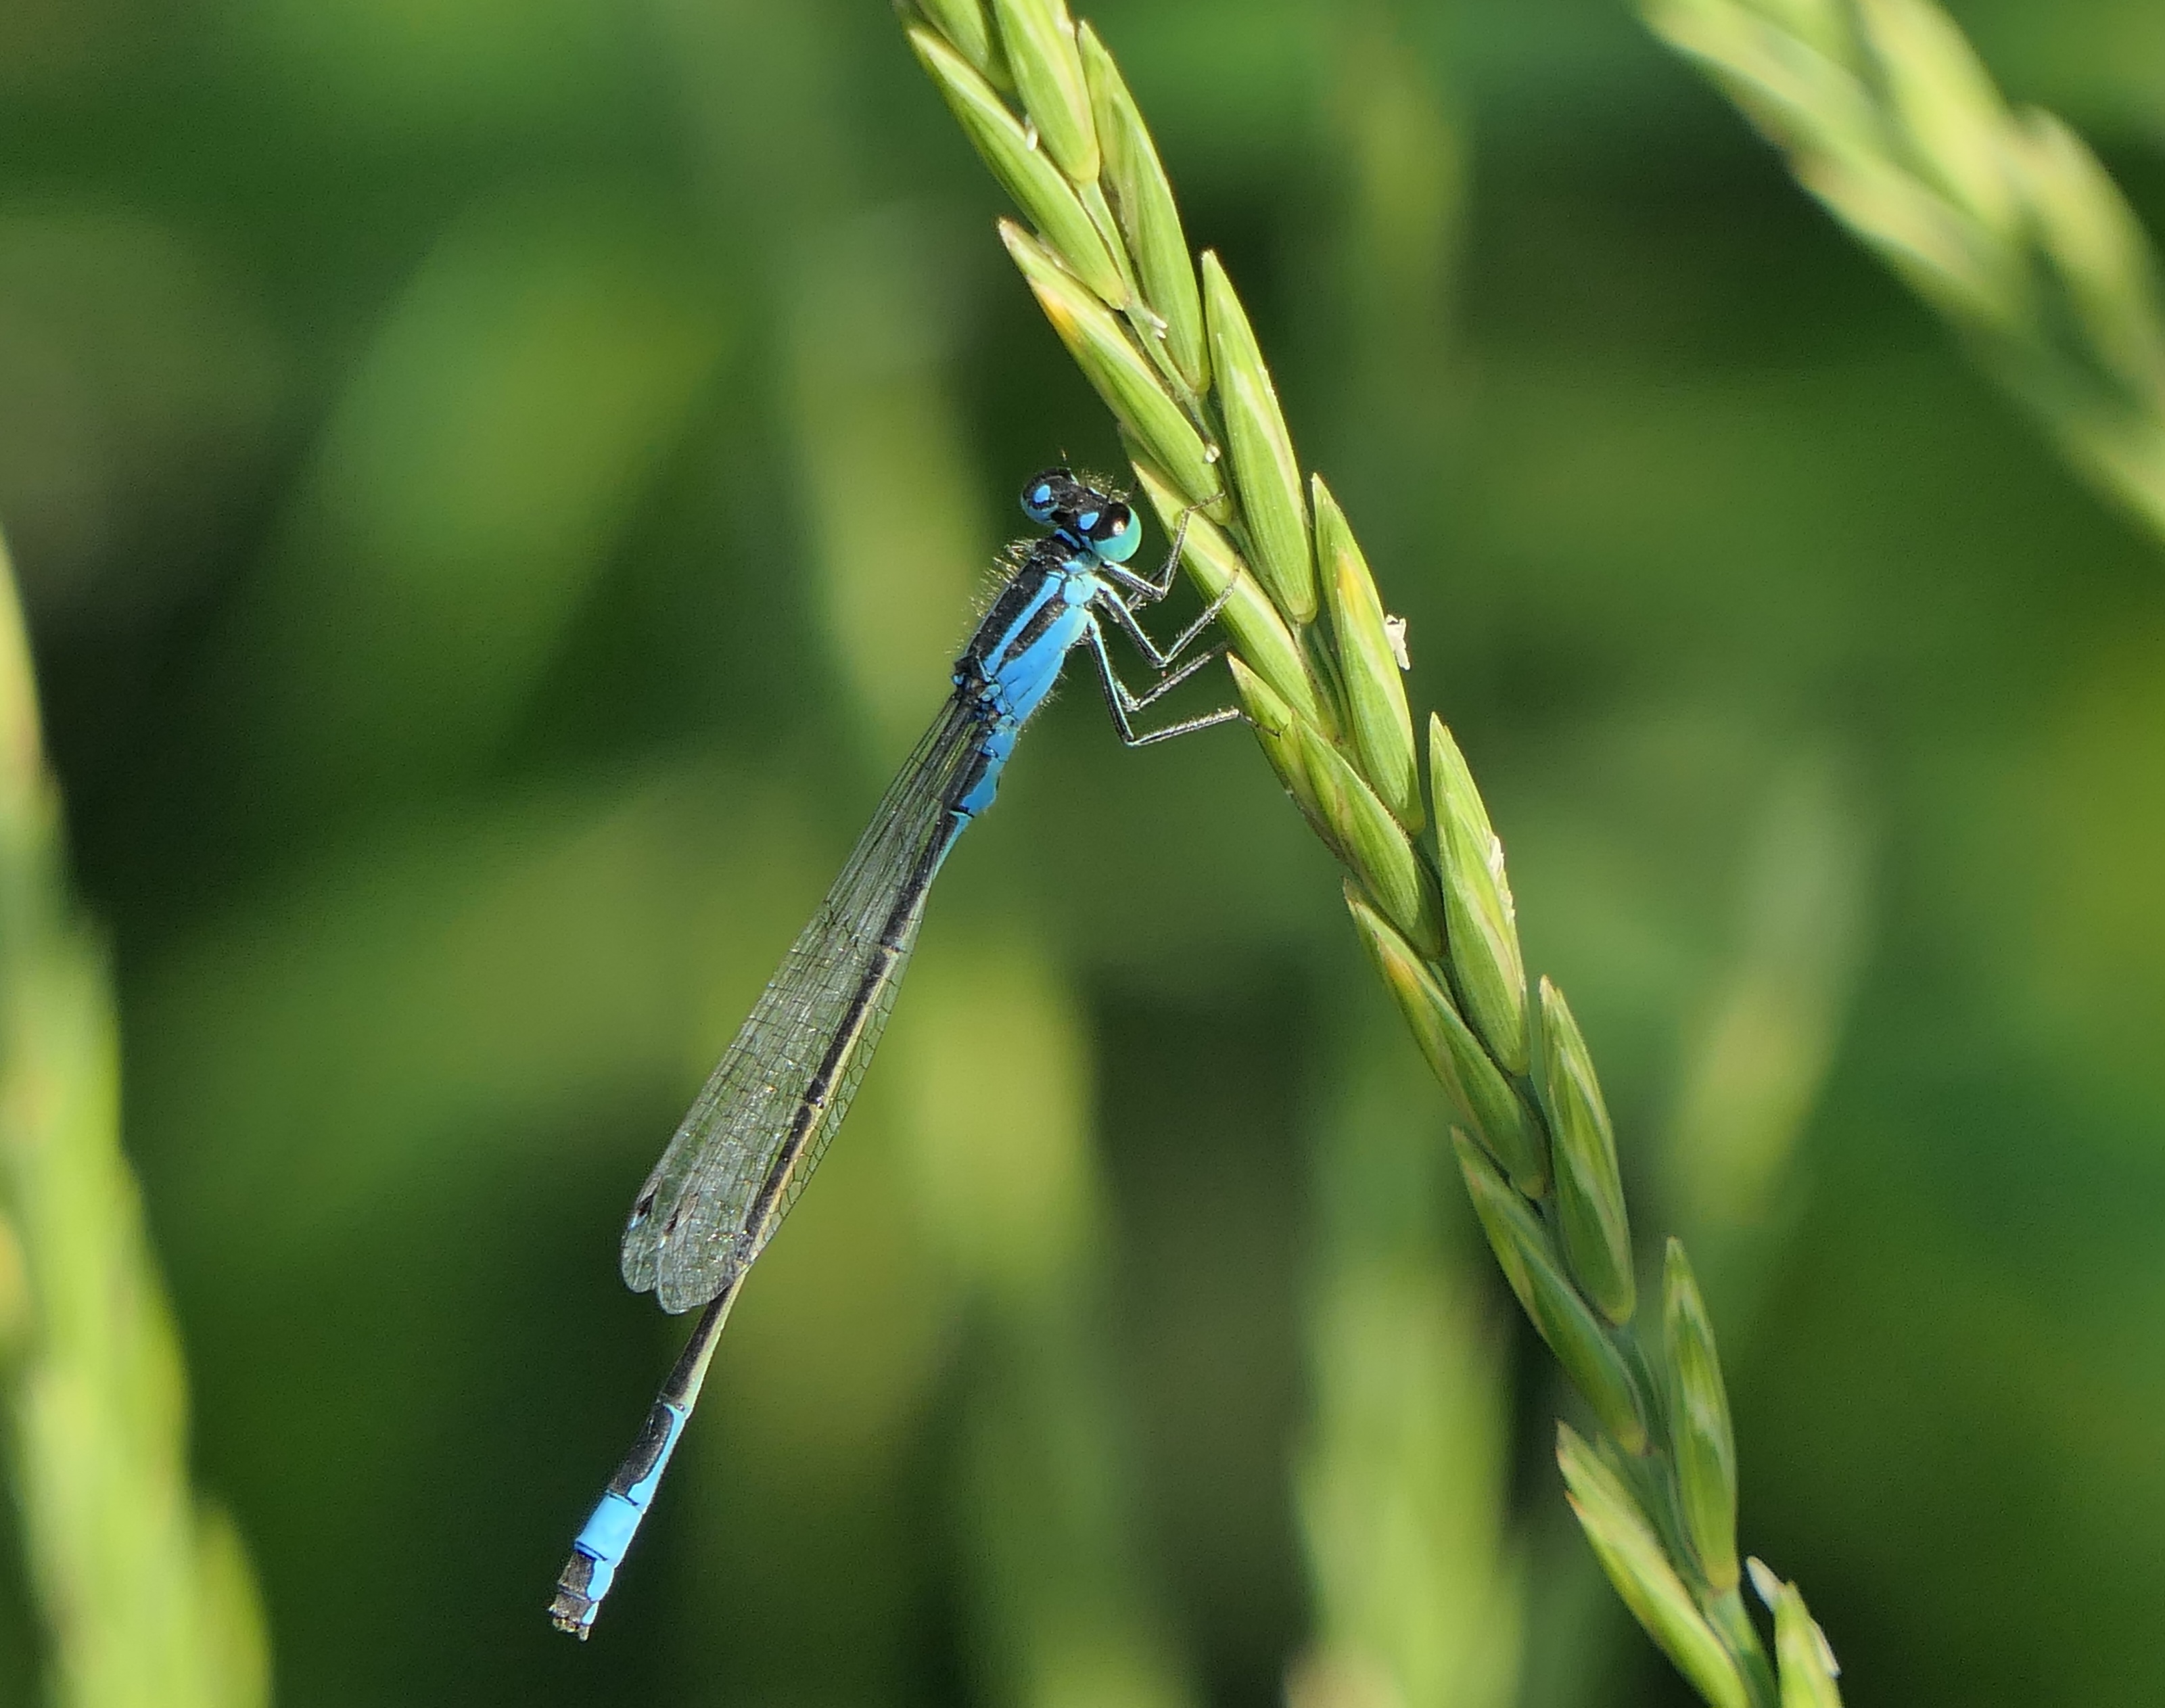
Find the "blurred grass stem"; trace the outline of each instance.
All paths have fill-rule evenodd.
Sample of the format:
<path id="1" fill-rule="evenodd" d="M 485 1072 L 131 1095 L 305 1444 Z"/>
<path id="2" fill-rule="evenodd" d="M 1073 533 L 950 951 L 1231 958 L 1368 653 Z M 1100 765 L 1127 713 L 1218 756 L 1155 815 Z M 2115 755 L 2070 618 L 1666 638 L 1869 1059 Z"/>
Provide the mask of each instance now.
<path id="1" fill-rule="evenodd" d="M 4 1377 L 11 1474 L 46 1648 L 50 1700 L 65 1708 L 255 1708 L 269 1700 L 268 1646 L 255 1591 L 240 1537 L 224 1513 L 194 1495 L 187 1471 L 185 1379 L 177 1337 L 144 1227 L 137 1187 L 119 1147 L 117 1031 L 102 946 L 76 915 L 65 878 L 58 795 L 44 760 L 30 660 L 11 569 L 0 546 L 0 1377 Z"/>
<path id="2" fill-rule="evenodd" d="M 2165 335 L 2156 252 L 2125 199 L 2084 140 L 2050 113 L 2009 106 L 1957 24 L 1930 0 L 1641 0 L 1641 10 L 1655 33 L 1694 63 L 1786 156 L 1798 181 L 1967 338 L 1986 366 L 2031 411 L 2079 472 L 2165 541 Z"/>
<path id="3" fill-rule="evenodd" d="M 1315 1208 L 1304 1317 L 1312 1408 L 1296 1463 L 1296 1501 L 1315 1606 L 1315 1637 L 1288 1680 L 1292 1708 L 1503 1708 L 1518 1698 L 1524 1596 L 1506 1540 L 1510 1410 L 1497 1323 L 1485 1320 L 1467 1224 L 1446 1204 L 1447 1151 L 1418 1065 L 1379 1030 L 1333 1025 L 1326 1099 L 1314 1115 L 1309 1199 Z M 1335 1010 L 1359 1015 L 1367 1007 L 1347 992 Z"/>

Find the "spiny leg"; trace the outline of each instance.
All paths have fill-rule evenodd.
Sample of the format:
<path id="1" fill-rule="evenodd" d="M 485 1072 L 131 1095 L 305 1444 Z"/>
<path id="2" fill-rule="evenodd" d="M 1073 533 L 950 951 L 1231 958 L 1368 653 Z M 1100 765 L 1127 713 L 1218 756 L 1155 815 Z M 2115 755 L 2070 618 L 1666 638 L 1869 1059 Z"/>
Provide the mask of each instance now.
<path id="1" fill-rule="evenodd" d="M 1229 651 L 1228 643 L 1221 643 L 1191 658 L 1162 676 L 1149 688 L 1139 693 L 1127 688 L 1124 681 L 1121 685 L 1127 696 L 1126 707 L 1130 712 L 1146 708 Z"/>
<path id="2" fill-rule="evenodd" d="M 1214 658 L 1222 647 L 1193 661 L 1139 698 L 1120 680 L 1111 662 L 1101 627 L 1093 620 L 1088 628 L 1088 639 L 1111 719 L 1119 738 L 1126 746 L 1139 747 L 1246 718 L 1246 713 L 1235 707 L 1223 708 L 1212 713 L 1139 734 L 1133 727 L 1130 716 Z"/>
<path id="3" fill-rule="evenodd" d="M 1235 583 L 1229 583 L 1188 628 L 1169 645 L 1161 648 L 1143 629 L 1135 614 L 1118 593 L 1109 587 L 1104 588 L 1093 602 L 1109 614 L 1155 671 L 1162 673 L 1170 669 L 1175 662 L 1223 611 L 1235 591 Z"/>

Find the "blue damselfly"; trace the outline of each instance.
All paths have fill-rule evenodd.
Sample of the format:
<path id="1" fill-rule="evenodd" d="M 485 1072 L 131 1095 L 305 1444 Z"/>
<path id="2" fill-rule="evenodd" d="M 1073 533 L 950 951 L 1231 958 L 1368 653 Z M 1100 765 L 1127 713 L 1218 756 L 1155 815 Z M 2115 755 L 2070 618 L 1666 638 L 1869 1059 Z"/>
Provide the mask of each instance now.
<path id="1" fill-rule="evenodd" d="M 1024 510 L 1047 534 L 1011 551 L 1009 576 L 956 665 L 951 698 L 892 783 L 833 887 L 789 951 L 639 1194 L 621 1243 L 623 1278 L 673 1313 L 705 1308 L 640 1433 L 576 1542 L 549 1610 L 556 1626 L 585 1638 L 685 1426 L 746 1272 L 795 1199 L 842 1119 L 878 1041 L 914 946 L 930 883 L 960 834 L 989 804 L 1019 733 L 1051 690 L 1071 651 L 1088 648 L 1119 739 L 1136 747 L 1239 719 L 1230 708 L 1139 733 L 1131 718 L 1220 653 L 1222 646 L 1182 661 L 1223 606 L 1224 594 L 1167 646 L 1156 645 L 1134 614 L 1169 592 L 1180 541 L 1155 577 L 1126 568 L 1142 537 L 1141 520 L 1119 498 L 1057 468 L 1032 480 L 1021 495 Z M 1140 693 L 1128 688 L 1112 665 L 1104 631 L 1109 623 L 1135 645 L 1156 678 Z"/>

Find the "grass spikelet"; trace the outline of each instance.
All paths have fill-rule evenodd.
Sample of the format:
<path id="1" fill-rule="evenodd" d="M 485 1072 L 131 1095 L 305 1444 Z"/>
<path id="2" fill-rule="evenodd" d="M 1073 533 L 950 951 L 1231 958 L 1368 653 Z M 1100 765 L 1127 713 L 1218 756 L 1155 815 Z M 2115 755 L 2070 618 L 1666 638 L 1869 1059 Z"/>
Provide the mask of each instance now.
<path id="1" fill-rule="evenodd" d="M 1451 1099 L 1456 1111 L 1490 1155 L 1510 1174 L 1521 1195 L 1537 1199 L 1546 1189 L 1547 1168 L 1541 1132 L 1524 1102 L 1465 1025 L 1428 963 L 1362 899 L 1356 886 L 1347 884 L 1346 902 L 1375 965 L 1406 1017 L 1423 1055 Z"/>
<path id="2" fill-rule="evenodd" d="M 1533 1025 L 1503 853 L 1468 767 L 1439 721 L 1433 727 L 1429 799 L 1422 801 L 1411 727 L 1375 592 L 1351 523 L 1321 482 L 1306 483 L 1262 351 L 1231 280 L 1208 252 L 1200 261 L 1203 345 L 1192 345 L 1193 277 L 1159 155 L 1108 50 L 1088 26 L 1068 33 L 1059 9 L 1003 0 L 995 18 L 1028 12 L 1035 22 L 1003 38 L 1022 103 L 1009 118 L 1019 134 L 1046 138 L 1072 111 L 1049 121 L 1020 66 L 1041 52 L 1046 18 L 1077 48 L 1098 133 L 1092 167 L 1108 184 L 1070 181 L 1074 205 L 1110 208 L 1077 256 L 1026 203 L 1036 235 L 1003 222 L 1001 236 L 1063 342 L 1121 423 L 1140 483 L 1169 531 L 1183 528 L 1183 562 L 1207 598 L 1233 589 L 1225 613 L 1233 674 L 1267 758 L 1310 824 L 1350 872 L 1346 899 L 1358 932 L 1455 1110 L 1458 1166 L 1512 1289 L 1602 1426 L 1594 1443 L 1565 1431 L 1562 1462 L 1575 1510 L 1624 1600 L 1704 1700 L 1722 1708 L 1777 1708 L 1819 1684 L 1778 1678 L 1736 1586 L 1733 1444 L 1712 1426 L 1728 1415 L 1710 1331 L 1695 1292 L 1673 1283 L 1659 1321 L 1635 1328 L 1631 1252 L 1614 1141 L 1583 1037 L 1545 980 L 1540 1025 Z M 1943 229 L 1925 235 L 1977 290 L 1989 275 Z M 1772 108 L 1796 106 L 1799 67 L 1785 64 L 1763 98 Z M 967 56 L 961 43 L 946 56 L 918 50 L 935 77 Z M 2100 237 L 2091 265 L 2109 274 L 2116 252 Z M 1682 1389 L 1654 1384 L 1672 1351 Z M 1098 241 L 1112 249 L 1115 287 L 1093 258 Z M 1932 120 L 1945 128 L 1966 121 L 1952 108 Z M 1791 33 L 1790 55 L 1817 50 Z"/>
<path id="3" fill-rule="evenodd" d="M 1156 319 L 1157 332 L 1187 391 L 1198 393 L 1210 383 L 1201 303 L 1188 244 L 1168 179 L 1156 150 L 1117 66 L 1087 23 L 1078 30 L 1078 45 L 1091 89 L 1093 108 L 1119 224 L 1134 258 L 1141 289 Z"/>
<path id="4" fill-rule="evenodd" d="M 1782 1582 L 1759 1560 L 1748 1563 L 1754 1586 L 1777 1618 L 1777 1650 L 1782 1666 L 1781 1708 L 1841 1708 L 1841 1699 L 1836 1682 L 1841 1670 L 1821 1628 L 1812 1620 L 1795 1584 Z"/>
<path id="5" fill-rule="evenodd" d="M 1204 308 L 1220 409 L 1225 420 L 1233 473 L 1246 521 L 1259 575 L 1281 609 L 1297 625 L 1306 626 L 1315 616 L 1317 600 L 1309 524 L 1299 471 L 1277 396 L 1243 306 L 1214 253 L 1206 251 L 1202 257 Z"/>
<path id="6" fill-rule="evenodd" d="M 1622 1479 L 1567 1425 L 1560 1425 L 1557 1457 L 1568 1490 L 1568 1500 L 1606 1574 L 1633 1614 L 1712 1708 L 1747 1708 L 1752 1698 L 1736 1663 L 1667 1558 L 1659 1536 Z"/>
<path id="7" fill-rule="evenodd" d="M 1161 376 L 1118 320 L 1072 271 L 1067 257 L 1004 221 L 999 234 L 1053 327 L 1083 372 L 1121 424 L 1183 491 L 1188 503 L 1221 511 L 1216 451 L 1165 390 Z"/>
<path id="8" fill-rule="evenodd" d="M 1126 294 L 1119 271 L 1077 192 L 1004 105 L 996 91 L 956 49 L 929 29 L 911 30 L 910 43 L 980 155 L 1009 194 L 1061 253 L 1076 275 L 1100 295 L 1119 300 Z"/>
<path id="9" fill-rule="evenodd" d="M 1523 1075 L 1530 1063 L 1525 975 L 1513 900 L 1508 886 L 1501 847 L 1460 750 L 1440 718 L 1430 723 L 1431 783 L 1436 802 L 1437 848 L 1451 947 L 1451 967 L 1470 1019 L 1507 1072 Z"/>
<path id="10" fill-rule="evenodd" d="M 1502 1268 L 1526 1313 L 1609 1433 L 1627 1454 L 1643 1455 L 1648 1445 L 1646 1403 L 1620 1352 L 1564 1270 L 1544 1226 L 1525 1200 L 1499 1175 L 1483 1152 L 1462 1134 L 1454 1134 L 1461 1166 L 1478 1216 Z"/>
<path id="11" fill-rule="evenodd" d="M 1710 1324 L 1682 1243 L 1670 1240 L 1665 1258 L 1664 1326 L 1672 1380 L 1671 1405 L 1685 1525 L 1709 1583 L 1718 1591 L 1728 1591 L 1739 1581 L 1735 1531 L 1736 1499 L 1735 1449 L 1730 1419 Z"/>
<path id="12" fill-rule="evenodd" d="M 923 9 L 936 24 L 939 34 L 961 52 L 970 66 L 1000 88 L 1011 90 L 1014 86 L 982 0 L 925 0 Z"/>
<path id="13" fill-rule="evenodd" d="M 1061 173 L 1080 188 L 1094 184 L 1099 171 L 1100 153 L 1088 86 L 1076 43 L 1076 30 L 1063 0 L 992 0 L 992 9 L 1021 101 L 1046 152 Z"/>
<path id="14" fill-rule="evenodd" d="M 1402 677 L 1373 577 L 1335 498 L 1320 477 L 1312 481 L 1317 558 L 1339 656 L 1343 663 L 1350 735 L 1381 799 L 1407 830 L 1418 831 L 1425 821 L 1412 725 Z"/>
<path id="15" fill-rule="evenodd" d="M 1557 1192 L 1563 1249 L 1578 1282 L 1610 1321 L 1620 1326 L 1630 1321 L 1636 1308 L 1636 1284 L 1631 1266 L 1629 1229 L 1611 1125 L 1584 1041 L 1562 994 L 1544 977 L 1540 985 L 1541 1054 L 1539 1068 L 1542 1102 L 1555 1141 Z"/>

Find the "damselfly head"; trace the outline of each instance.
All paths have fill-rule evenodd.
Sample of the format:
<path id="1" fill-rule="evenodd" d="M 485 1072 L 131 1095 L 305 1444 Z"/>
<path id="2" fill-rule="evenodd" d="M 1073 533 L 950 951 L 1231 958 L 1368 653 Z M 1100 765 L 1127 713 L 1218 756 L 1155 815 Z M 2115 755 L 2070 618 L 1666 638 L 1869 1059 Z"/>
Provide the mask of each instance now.
<path id="1" fill-rule="evenodd" d="M 1132 509 L 1114 494 L 1062 467 L 1046 470 L 1026 484 L 1021 495 L 1021 506 L 1035 524 L 1062 531 L 1100 558 L 1121 563 L 1132 556 L 1140 541 L 1142 529 Z"/>

